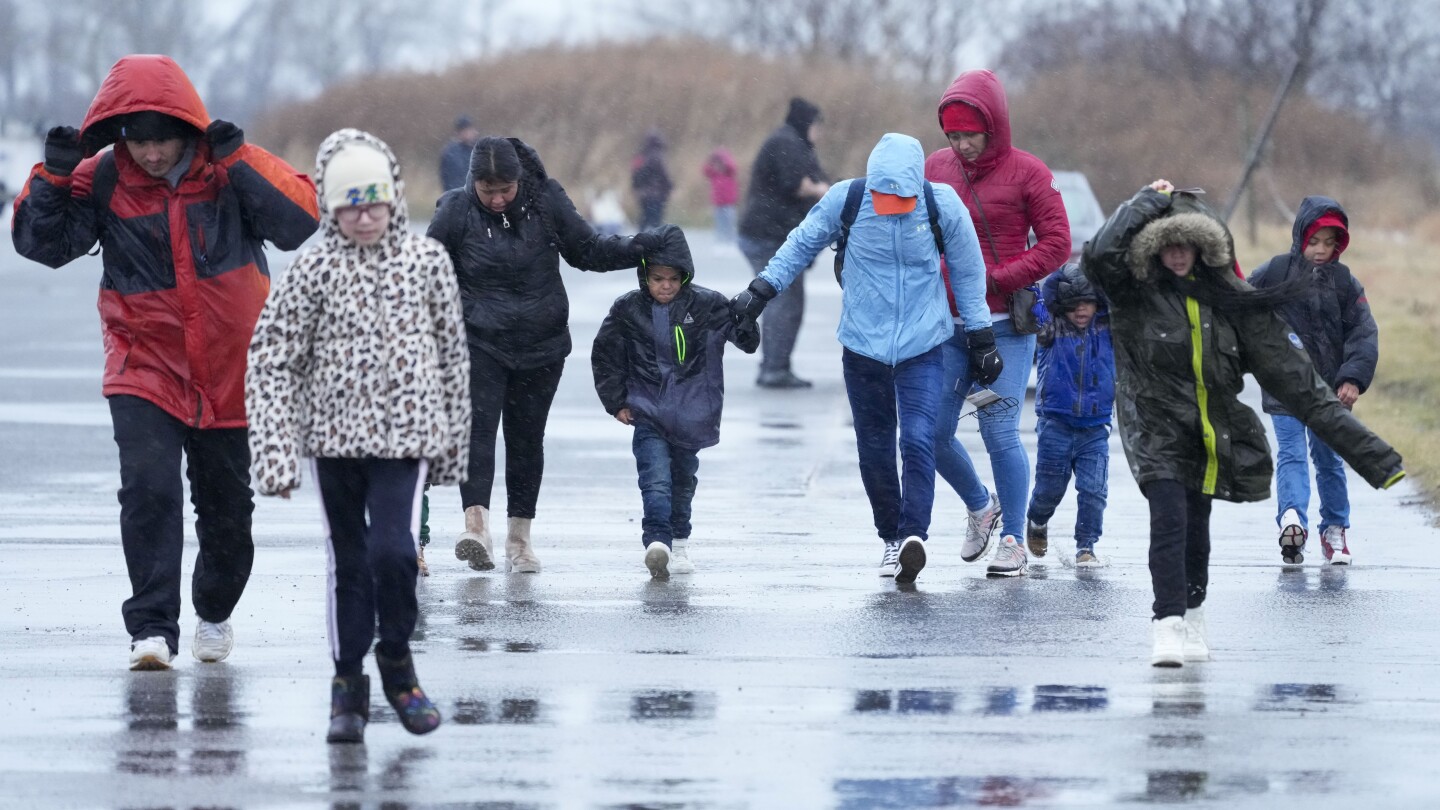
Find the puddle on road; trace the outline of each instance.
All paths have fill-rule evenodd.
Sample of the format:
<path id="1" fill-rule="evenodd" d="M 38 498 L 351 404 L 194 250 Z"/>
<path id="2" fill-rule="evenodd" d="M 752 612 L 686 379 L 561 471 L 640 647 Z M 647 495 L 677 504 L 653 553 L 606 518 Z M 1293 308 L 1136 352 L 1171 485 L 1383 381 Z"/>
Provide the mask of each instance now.
<path id="1" fill-rule="evenodd" d="M 1352 704 L 1358 702 L 1352 698 L 1346 698 L 1336 684 L 1325 684 L 1277 683 L 1261 688 L 1254 709 L 1258 711 L 1326 711 L 1333 706 Z"/>
<path id="2" fill-rule="evenodd" d="M 964 693 L 952 690 L 905 689 L 897 690 L 857 690 L 854 695 L 852 712 L 859 714 L 879 714 L 883 713 L 944 715 L 968 712 L 990 716 L 1005 716 L 1019 713 L 1027 707 L 1023 690 L 1012 687 L 981 687 L 975 691 L 967 709 Z M 1108 689 L 1099 686 L 1037 685 L 1032 690 L 1028 707 L 1033 713 L 1103 711 L 1109 707 Z"/>
<path id="3" fill-rule="evenodd" d="M 189 727 L 182 723 L 179 695 L 180 674 L 174 671 L 149 673 L 128 673 L 126 682 L 124 719 L 127 732 L 116 749 L 114 770 L 121 774 L 162 777 L 190 776 L 211 777 L 243 774 L 247 767 L 247 752 L 243 746 L 244 713 L 235 708 L 236 681 L 228 672 L 199 674 L 190 679 Z"/>
<path id="4" fill-rule="evenodd" d="M 717 698 L 714 692 L 646 690 L 629 695 L 629 716 L 631 720 L 642 721 L 674 719 L 713 719 L 716 711 Z"/>
<path id="5" fill-rule="evenodd" d="M 978 806 L 1017 807 L 1052 802 L 1063 794 L 1077 792 L 1091 793 L 1098 780 L 1074 778 L 1023 778 L 1007 776 L 955 776 L 934 778 L 861 779 L 836 780 L 832 786 L 838 799 L 837 810 L 859 810 L 871 808 L 924 808 Z"/>
<path id="6" fill-rule="evenodd" d="M 504 698 L 497 702 L 475 699 L 463 698 L 455 701 L 445 718 L 458 725 L 516 724 L 523 725 L 535 724 L 541 721 L 541 704 L 539 700 L 528 698 Z"/>

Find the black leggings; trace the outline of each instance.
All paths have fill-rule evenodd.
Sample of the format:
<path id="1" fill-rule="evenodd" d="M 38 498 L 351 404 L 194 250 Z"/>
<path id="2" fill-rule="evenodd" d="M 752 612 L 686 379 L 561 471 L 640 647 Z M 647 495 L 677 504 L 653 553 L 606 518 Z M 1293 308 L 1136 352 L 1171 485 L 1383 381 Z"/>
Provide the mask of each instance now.
<path id="1" fill-rule="evenodd" d="M 1187 609 L 1198 607 L 1204 602 L 1208 583 L 1208 565 L 1210 553 L 1209 524 L 1212 498 L 1190 489 L 1173 479 L 1146 483 L 1141 488 L 1150 505 L 1151 525 L 1149 561 L 1154 597 L 1153 611 L 1155 619 L 1184 615 Z"/>
<path id="2" fill-rule="evenodd" d="M 472 426 L 467 481 L 460 486 L 464 508 L 480 505 L 489 509 L 494 478 L 497 428 L 503 419 L 506 452 L 505 471 L 509 517 L 533 518 L 544 469 L 543 439 L 549 412 L 563 371 L 564 360 L 538 368 L 519 370 L 504 367 L 484 351 L 470 351 Z"/>

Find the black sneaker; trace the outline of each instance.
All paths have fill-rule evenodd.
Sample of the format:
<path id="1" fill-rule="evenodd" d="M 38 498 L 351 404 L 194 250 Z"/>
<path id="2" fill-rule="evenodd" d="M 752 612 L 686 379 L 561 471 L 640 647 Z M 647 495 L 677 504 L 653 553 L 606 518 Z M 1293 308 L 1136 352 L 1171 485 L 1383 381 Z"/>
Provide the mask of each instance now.
<path id="1" fill-rule="evenodd" d="M 803 389 L 813 387 L 813 383 L 798 377 L 788 370 L 783 371 L 762 371 L 757 380 L 757 387 L 773 389 Z"/>
<path id="2" fill-rule="evenodd" d="M 919 537 L 910 536 L 901 544 L 898 559 L 898 564 L 895 575 L 895 581 L 902 584 L 913 583 L 926 563 L 926 553 L 923 542 Z"/>

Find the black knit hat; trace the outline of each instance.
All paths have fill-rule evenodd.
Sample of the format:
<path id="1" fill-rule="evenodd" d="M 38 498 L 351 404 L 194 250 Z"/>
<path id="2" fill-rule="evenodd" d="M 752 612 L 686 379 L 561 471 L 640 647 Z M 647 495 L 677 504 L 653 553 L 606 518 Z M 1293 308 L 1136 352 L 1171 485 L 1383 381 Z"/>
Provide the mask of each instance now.
<path id="1" fill-rule="evenodd" d="M 200 134 L 196 128 L 178 118 L 155 111 L 140 111 L 123 116 L 120 120 L 119 135 L 120 140 L 141 141 L 196 138 Z"/>

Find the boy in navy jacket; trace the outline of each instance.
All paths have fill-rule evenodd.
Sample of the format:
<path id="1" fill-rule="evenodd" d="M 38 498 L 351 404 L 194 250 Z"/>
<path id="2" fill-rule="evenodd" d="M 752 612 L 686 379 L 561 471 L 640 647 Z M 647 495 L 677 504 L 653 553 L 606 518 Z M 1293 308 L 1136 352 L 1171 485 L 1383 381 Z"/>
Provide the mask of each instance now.
<path id="1" fill-rule="evenodd" d="M 691 532 L 691 505 L 697 482 L 698 450 L 717 444 L 724 396 L 723 349 L 728 340 L 747 353 L 756 352 L 761 338 L 754 322 L 732 320 L 728 299 L 719 293 L 693 284 L 694 267 L 684 233 L 675 225 L 665 225 L 634 237 L 645 256 L 638 270 L 639 288 L 618 297 L 598 331 L 591 352 L 596 390 L 607 412 L 634 429 L 633 446 L 643 503 L 642 536 L 645 564 L 655 579 L 694 572 L 686 544 Z"/>
<path id="2" fill-rule="evenodd" d="M 1101 295 L 1075 263 L 1068 263 L 1046 278 L 1042 286 L 1043 326 L 1038 338 L 1036 403 L 1038 440 L 1034 487 L 1027 513 L 1027 546 L 1032 555 L 1043 558 L 1048 548 L 1048 523 L 1064 493 L 1073 470 L 1078 510 L 1075 532 L 1075 565 L 1086 568 L 1102 565 L 1093 548 L 1101 535 L 1108 490 L 1109 435 L 1115 388 L 1115 370 L 1107 307 Z"/>

